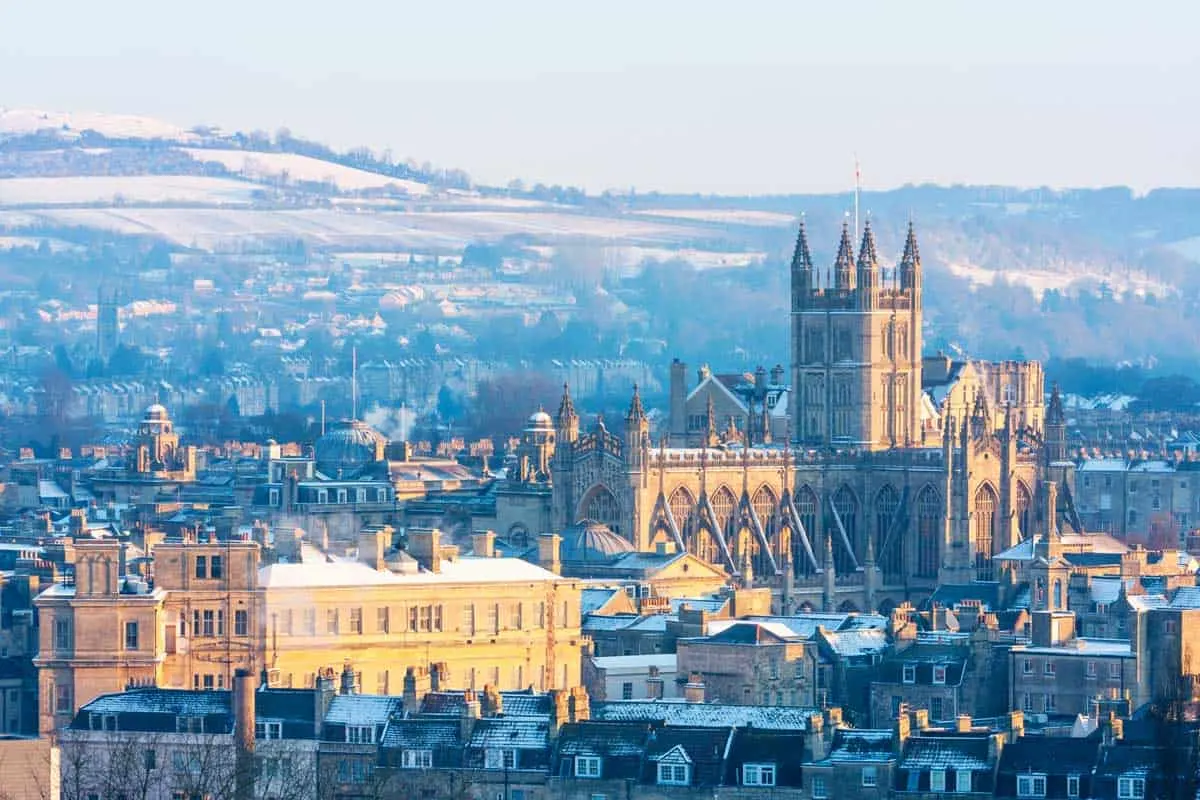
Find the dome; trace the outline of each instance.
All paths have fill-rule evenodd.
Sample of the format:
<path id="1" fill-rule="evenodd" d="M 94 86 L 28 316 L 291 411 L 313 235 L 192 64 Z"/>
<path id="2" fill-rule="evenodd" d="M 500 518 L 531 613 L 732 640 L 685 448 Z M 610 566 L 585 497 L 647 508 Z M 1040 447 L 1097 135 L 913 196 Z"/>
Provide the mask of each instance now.
<path id="1" fill-rule="evenodd" d="M 553 428 L 553 421 L 550 415 L 542 409 L 540 409 L 528 418 L 528 427 L 533 428 Z"/>
<path id="2" fill-rule="evenodd" d="M 356 477 L 366 466 L 382 459 L 385 438 L 361 420 L 343 420 L 318 439 L 315 445 L 316 468 L 328 477 Z"/>
<path id="3" fill-rule="evenodd" d="M 161 404 L 156 403 L 147 407 L 144 414 L 145 421 L 165 421 L 169 419 L 167 409 Z"/>
<path id="4" fill-rule="evenodd" d="M 569 527 L 563 532 L 560 547 L 560 559 L 564 562 L 605 562 L 621 554 L 635 551 L 634 545 L 603 524 L 594 520 L 584 519 Z"/>

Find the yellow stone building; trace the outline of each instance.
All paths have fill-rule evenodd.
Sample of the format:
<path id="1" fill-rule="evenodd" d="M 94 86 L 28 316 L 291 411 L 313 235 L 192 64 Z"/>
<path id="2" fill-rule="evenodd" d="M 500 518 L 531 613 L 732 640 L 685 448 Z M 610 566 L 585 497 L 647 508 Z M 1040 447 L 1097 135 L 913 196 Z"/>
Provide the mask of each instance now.
<path id="1" fill-rule="evenodd" d="M 476 555 L 460 557 L 456 548 L 441 545 L 437 530 L 409 530 L 407 551 L 392 550 L 389 527 L 362 533 L 357 559 L 330 555 L 300 541 L 276 541 L 287 557 L 274 564 L 260 564 L 260 547 L 254 542 L 164 542 L 154 549 L 154 586 L 122 575 L 120 543 L 108 540 L 78 542 L 75 583 L 52 586 L 36 600 L 42 625 L 38 660 L 41 698 L 39 726 L 44 733 L 68 723 L 78 708 L 99 695 L 138 684 L 207 689 L 229 688 L 236 668 L 265 671 L 271 684 L 307 688 L 322 669 L 353 663 L 359 692 L 398 693 L 406 668 L 436 665 L 443 686 L 553 689 L 579 685 L 581 662 L 580 584 L 524 560 Z M 548 536 L 544 544 L 548 559 L 555 562 L 558 537 Z"/>

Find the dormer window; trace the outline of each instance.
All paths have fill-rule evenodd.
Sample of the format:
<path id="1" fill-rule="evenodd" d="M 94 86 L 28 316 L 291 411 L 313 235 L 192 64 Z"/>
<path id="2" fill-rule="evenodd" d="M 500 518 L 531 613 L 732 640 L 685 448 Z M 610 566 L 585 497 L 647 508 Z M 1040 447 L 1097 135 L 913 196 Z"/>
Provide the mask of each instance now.
<path id="1" fill-rule="evenodd" d="M 772 763 L 746 763 L 743 769 L 743 786 L 776 786 L 776 765 Z"/>
<path id="2" fill-rule="evenodd" d="M 485 750 L 484 768 L 489 770 L 516 769 L 516 751 L 512 749 L 492 748 Z"/>
<path id="3" fill-rule="evenodd" d="M 691 769 L 692 763 L 685 750 L 680 746 L 676 746 L 660 757 L 658 762 L 657 781 L 658 785 L 676 785 L 685 786 L 691 784 Z"/>
<path id="4" fill-rule="evenodd" d="M 89 716 L 89 726 L 91 730 L 106 731 L 117 731 L 117 715 L 92 713 Z"/>
<path id="5" fill-rule="evenodd" d="M 1017 798 L 1042 798 L 1046 796 L 1046 774 L 1034 773 L 1036 774 L 1019 775 L 1017 778 Z"/>
<path id="6" fill-rule="evenodd" d="M 902 679 L 904 684 L 913 684 L 916 680 L 916 664 L 904 664 L 902 670 Z"/>
<path id="7" fill-rule="evenodd" d="M 354 744 L 375 744 L 375 730 L 374 726 L 352 726 L 346 726 L 346 742 Z"/>
<path id="8" fill-rule="evenodd" d="M 282 738 L 282 721 L 260 721 L 255 724 L 256 732 L 255 730 L 256 739 L 276 740 Z"/>
<path id="9" fill-rule="evenodd" d="M 426 749 L 406 749 L 402 751 L 402 767 L 406 769 L 428 769 L 432 768 L 432 750 Z"/>
<path id="10" fill-rule="evenodd" d="M 1123 776 L 1118 779 L 1118 791 L 1117 795 L 1120 800 L 1143 800 L 1145 797 L 1145 777 Z"/>
<path id="11" fill-rule="evenodd" d="M 946 665 L 935 665 L 933 668 L 933 684 L 946 684 L 947 669 Z"/>
<path id="12" fill-rule="evenodd" d="M 575 776 L 578 778 L 601 778 L 601 758 L 594 756 L 575 756 Z"/>

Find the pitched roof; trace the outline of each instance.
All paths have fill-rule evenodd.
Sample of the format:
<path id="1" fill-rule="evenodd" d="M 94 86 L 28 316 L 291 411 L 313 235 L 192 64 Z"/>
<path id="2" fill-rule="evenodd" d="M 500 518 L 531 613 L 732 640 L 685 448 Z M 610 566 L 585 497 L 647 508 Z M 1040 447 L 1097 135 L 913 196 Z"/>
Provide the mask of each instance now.
<path id="1" fill-rule="evenodd" d="M 752 726 L 756 728 L 807 730 L 810 716 L 819 712 L 813 709 L 787 707 L 706 703 L 688 703 L 681 700 L 632 700 L 595 702 L 591 706 L 592 719 L 616 721 L 659 721 L 667 726 L 740 727 Z"/>
<path id="2" fill-rule="evenodd" d="M 643 781 L 650 783 L 656 783 L 658 760 L 680 758 L 690 762 L 691 767 L 691 785 L 712 786 L 722 783 L 725 754 L 730 746 L 733 729 L 728 727 L 703 727 L 667 726 L 655 730 L 646 742 L 646 755 L 643 771 Z"/>
<path id="3" fill-rule="evenodd" d="M 1000 757 L 999 772 L 1016 774 L 1034 772 L 1049 774 L 1079 774 L 1090 773 L 1096 761 L 1101 741 L 1098 736 L 1083 738 L 1059 737 L 1022 737 L 1004 747 Z"/>
<path id="4" fill-rule="evenodd" d="M 770 627 L 770 623 L 744 622 L 738 621 L 725 627 L 717 633 L 694 641 L 704 643 L 732 645 L 763 645 L 788 643 L 787 628 L 781 630 Z"/>
<path id="5" fill-rule="evenodd" d="M 989 734 L 957 734 L 944 736 L 926 735 L 911 736 L 905 743 L 900 764 L 900 769 L 915 770 L 943 769 L 948 770 L 989 770 Z"/>
<path id="6" fill-rule="evenodd" d="M 523 690 L 499 692 L 502 702 L 502 711 L 505 717 L 548 717 L 551 710 L 550 695 Z M 460 714 L 464 705 L 464 691 L 441 691 L 427 693 L 422 700 L 419 713 L 423 715 L 430 714 L 443 714 L 456 715 Z"/>
<path id="7" fill-rule="evenodd" d="M 821 763 L 836 763 L 852 761 L 879 762 L 894 760 L 892 731 L 880 729 L 839 729 L 835 733 L 829 753 Z"/>
<path id="8" fill-rule="evenodd" d="M 403 709 L 403 701 L 401 697 L 374 695 L 351 694 L 347 695 L 338 695 L 333 698 L 325 718 L 326 724 L 363 725 L 381 725 L 387 723 L 392 716 L 400 714 Z"/>

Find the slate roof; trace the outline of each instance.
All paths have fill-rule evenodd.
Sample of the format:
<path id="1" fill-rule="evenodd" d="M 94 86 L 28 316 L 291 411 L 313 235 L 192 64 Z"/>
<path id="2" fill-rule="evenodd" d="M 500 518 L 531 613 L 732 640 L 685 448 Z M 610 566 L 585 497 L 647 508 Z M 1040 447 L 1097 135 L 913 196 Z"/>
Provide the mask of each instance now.
<path id="1" fill-rule="evenodd" d="M 743 764 L 748 763 L 773 763 L 776 767 L 776 786 L 802 786 L 801 761 L 797 756 L 804 751 L 805 733 L 798 731 L 773 731 L 745 728 L 735 729 L 726 761 L 724 783 L 728 786 L 740 786 Z"/>
<path id="2" fill-rule="evenodd" d="M 992 770 L 988 759 L 989 743 L 989 734 L 958 734 L 942 736 L 923 734 L 910 737 L 905 743 L 899 767 L 905 770 L 927 770 L 934 769 L 957 770 Z"/>
<path id="3" fill-rule="evenodd" d="M 864 762 L 876 763 L 890 761 L 895 759 L 893 748 L 892 731 L 882 729 L 840 729 L 835 732 L 833 741 L 828 756 L 819 763 Z"/>
<path id="4" fill-rule="evenodd" d="M 1200 608 L 1200 587 L 1190 586 L 1185 586 L 1177 589 L 1171 599 L 1169 606 L 1172 608 Z"/>
<path id="5" fill-rule="evenodd" d="M 466 744 L 469 748 L 490 749 L 497 748 L 526 750 L 547 748 L 549 719 L 534 719 L 526 717 L 506 717 L 483 718 L 476 721 L 470 738 Z"/>
<path id="6" fill-rule="evenodd" d="M 832 651 L 838 656 L 848 659 L 858 658 L 885 653 L 890 645 L 885 631 L 876 629 L 859 629 L 855 630 L 826 632 L 823 636 L 824 640 Z"/>
<path id="7" fill-rule="evenodd" d="M 624 721 L 658 721 L 667 726 L 719 727 L 723 726 L 750 727 L 779 730 L 792 729 L 800 731 L 807 730 L 810 716 L 818 711 L 814 709 L 787 707 L 706 703 L 688 703 L 681 700 L 632 700 L 595 702 L 590 705 L 593 720 Z"/>
<path id="8" fill-rule="evenodd" d="M 373 695 L 353 694 L 349 695 L 338 695 L 333 698 L 325 719 L 326 724 L 355 725 L 381 725 L 387 723 L 393 714 L 400 714 L 403 709 L 403 701 L 401 697 Z"/>
<path id="9" fill-rule="evenodd" d="M 1063 552 L 1062 559 L 1072 566 L 1081 567 L 1089 567 L 1120 566 L 1121 560 L 1121 553 L 1096 552 Z"/>
<path id="10" fill-rule="evenodd" d="M 525 691 L 500 691 L 503 717 L 549 717 L 551 706 L 549 694 Z M 419 713 L 423 715 L 430 714 L 447 714 L 456 716 L 460 714 L 464 704 L 464 691 L 429 692 L 422 700 Z"/>
<path id="11" fill-rule="evenodd" d="M 583 617 L 582 628 L 584 633 L 591 631 L 608 631 L 621 630 L 629 627 L 641 619 L 641 615 L 633 614 L 605 615 L 589 614 Z"/>
<path id="12" fill-rule="evenodd" d="M 189 690 L 142 688 L 100 696 L 81 708 L 79 713 L 90 712 L 109 714 L 135 713 L 150 714 L 168 714 L 178 716 L 202 716 L 230 713 L 230 691 L 215 691 L 197 692 Z"/>
<path id="13" fill-rule="evenodd" d="M 928 610 L 937 605 L 953 608 L 965 601 L 979 600 L 985 611 L 998 610 L 1002 607 L 1000 600 L 1000 588 L 998 582 L 986 582 L 979 581 L 966 584 L 945 584 L 938 586 L 932 595 L 921 606 L 921 610 Z"/>
<path id="14" fill-rule="evenodd" d="M 750 622 L 736 622 L 713 635 L 694 641 L 701 641 L 714 644 L 737 645 L 767 645 L 782 644 L 788 642 L 787 638 L 772 630 L 765 624 Z"/>
<path id="15" fill-rule="evenodd" d="M 234 724 L 231 693 L 227 690 L 203 691 L 151 688 L 134 689 L 98 697 L 81 708 L 71 724 L 74 729 L 90 729 L 92 714 L 117 715 L 119 729 L 134 731 L 172 732 L 176 730 L 177 720 L 182 717 L 202 717 L 205 732 L 231 732 Z M 275 720 L 283 722 L 283 735 L 290 739 L 314 737 L 316 732 L 313 690 L 299 689 L 258 689 L 255 693 L 257 720 Z"/>
<path id="16" fill-rule="evenodd" d="M 655 730 L 647 741 L 642 777 L 645 783 L 657 783 L 657 762 L 677 747 L 682 749 L 691 763 L 691 785 L 712 786 L 720 784 L 724 773 L 724 758 L 734 732 L 730 727 L 705 727 L 667 726 Z"/>
<path id="17" fill-rule="evenodd" d="M 594 613 L 605 605 L 617 594 L 623 591 L 619 589 L 586 588 L 581 591 L 581 614 L 587 614 Z"/>
<path id="18" fill-rule="evenodd" d="M 1091 773 L 1099 754 L 1101 739 L 1098 735 L 1084 738 L 1027 736 L 1008 744 L 1003 748 L 997 773 L 996 794 L 1000 796 L 1017 796 L 1017 776 L 1032 773 L 1040 773 L 1047 777 L 1046 798 L 1067 798 L 1067 775 L 1077 775 L 1081 782 L 1079 797 L 1091 797 L 1090 788 Z"/>
<path id="19" fill-rule="evenodd" d="M 920 685 L 932 685 L 934 667 L 939 665 L 947 667 L 945 685 L 956 686 L 961 682 L 965 669 L 967 658 L 966 648 L 950 645 L 917 642 L 903 651 L 892 653 L 881 662 L 875 676 L 875 683 L 903 683 L 904 665 L 915 665 L 915 679 L 913 683 Z"/>
<path id="20" fill-rule="evenodd" d="M 408 749 L 418 748 L 422 749 L 454 747 L 459 746 L 459 724 L 456 720 L 416 718 L 391 720 L 380 743 L 385 748 Z"/>

